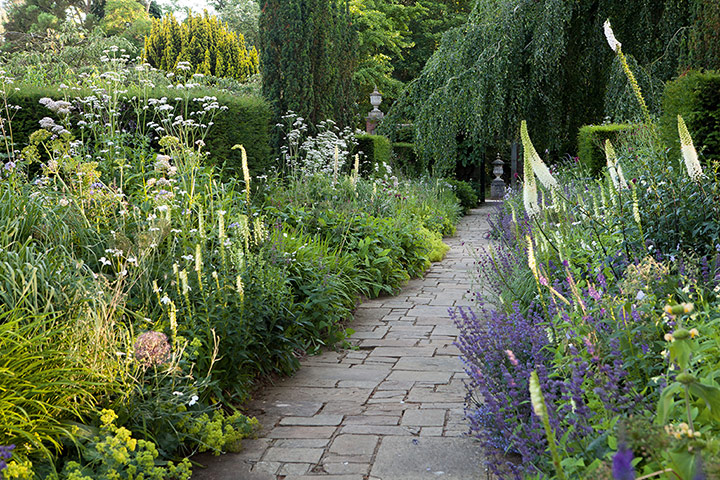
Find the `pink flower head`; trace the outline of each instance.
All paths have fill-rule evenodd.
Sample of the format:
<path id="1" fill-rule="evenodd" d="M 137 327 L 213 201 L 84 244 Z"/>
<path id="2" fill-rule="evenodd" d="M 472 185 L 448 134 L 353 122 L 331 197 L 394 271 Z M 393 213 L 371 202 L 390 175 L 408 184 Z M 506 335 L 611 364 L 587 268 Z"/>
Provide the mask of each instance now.
<path id="1" fill-rule="evenodd" d="M 505 350 L 505 352 L 508 357 L 508 358 L 512 365 L 517 367 L 519 364 L 518 360 L 517 359 L 512 351 L 508 349 L 509 350 Z"/>
<path id="2" fill-rule="evenodd" d="M 135 353 L 135 357 L 144 367 L 158 366 L 170 360 L 171 354 L 171 348 L 167 337 L 164 333 L 153 331 L 148 331 L 138 336 L 134 346 Z"/>

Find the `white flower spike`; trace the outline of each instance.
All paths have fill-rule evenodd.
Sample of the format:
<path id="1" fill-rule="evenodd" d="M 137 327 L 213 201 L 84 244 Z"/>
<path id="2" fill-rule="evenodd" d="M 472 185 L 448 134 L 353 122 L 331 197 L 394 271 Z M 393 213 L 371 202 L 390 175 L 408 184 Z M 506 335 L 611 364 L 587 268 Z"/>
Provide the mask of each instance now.
<path id="1" fill-rule="evenodd" d="M 703 172 L 692 139 L 685 123 L 682 117 L 678 114 L 678 129 L 681 142 L 681 150 L 689 176 L 692 180 L 697 181 L 702 177 Z"/>
<path id="2" fill-rule="evenodd" d="M 627 189 L 628 187 L 623 174 L 614 149 L 609 139 L 606 139 L 605 145 L 605 149 L 607 165 L 612 182 L 616 190 Z"/>
<path id="3" fill-rule="evenodd" d="M 523 199 L 526 212 L 531 218 L 538 214 L 540 210 L 537 199 L 537 188 L 533 171 L 532 170 L 532 166 L 527 156 L 524 163 Z"/>
<path id="4" fill-rule="evenodd" d="M 623 45 L 616 39 L 609 20 L 608 18 L 604 24 L 604 32 L 608 43 L 610 47 L 613 51 L 617 53 L 619 48 Z"/>
<path id="5" fill-rule="evenodd" d="M 553 177 L 548 168 L 542 160 L 532 144 L 528 133 L 526 121 L 521 121 L 521 139 L 522 139 L 525 162 L 527 164 L 528 158 L 533 171 L 540 181 L 546 188 L 553 189 L 560 188 L 557 180 Z"/>

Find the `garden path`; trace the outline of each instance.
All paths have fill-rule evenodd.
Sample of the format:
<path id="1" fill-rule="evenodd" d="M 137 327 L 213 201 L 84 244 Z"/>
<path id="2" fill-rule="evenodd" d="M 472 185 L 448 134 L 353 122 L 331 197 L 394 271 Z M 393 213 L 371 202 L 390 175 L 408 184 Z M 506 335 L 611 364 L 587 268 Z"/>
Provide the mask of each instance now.
<path id="1" fill-rule="evenodd" d="M 447 313 L 450 307 L 470 304 L 466 297 L 471 288 L 472 247 L 488 243 L 485 237 L 489 228 L 486 219 L 492 204 L 487 204 L 461 219 L 455 236 L 444 240 L 452 247 L 444 260 L 434 264 L 423 278 L 410 281 L 398 296 L 367 300 L 360 305 L 350 326 L 356 331 L 349 340 L 359 348 L 327 353 L 305 359 L 297 374 L 264 389 L 249 407 L 249 413 L 257 416 L 264 428 L 259 438 L 242 442 L 244 451 L 215 458 L 204 456 L 194 458 L 209 468 L 195 468 L 194 480 L 422 480 L 426 479 L 487 480 L 478 443 L 466 435 L 468 429 L 464 419 L 465 374 L 454 343 L 459 333 Z"/>

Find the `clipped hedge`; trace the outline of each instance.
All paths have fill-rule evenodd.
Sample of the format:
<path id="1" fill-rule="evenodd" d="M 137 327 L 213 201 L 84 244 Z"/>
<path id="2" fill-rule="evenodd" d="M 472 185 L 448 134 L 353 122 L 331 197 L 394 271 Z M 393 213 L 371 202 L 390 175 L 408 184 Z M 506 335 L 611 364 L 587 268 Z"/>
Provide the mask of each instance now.
<path id="1" fill-rule="evenodd" d="M 358 142 L 357 151 L 364 154 L 366 161 L 362 173 L 364 174 L 376 172 L 376 165 L 379 166 L 384 163 L 390 165 L 391 163 L 391 152 L 392 150 L 390 141 L 387 137 L 380 135 L 373 135 L 364 134 L 356 136 Z"/>
<path id="2" fill-rule="evenodd" d="M 692 71 L 666 84 L 663 100 L 663 115 L 660 121 L 660 135 L 665 144 L 671 148 L 671 158 L 680 158 L 680 145 L 677 122 L 677 115 L 681 115 L 686 123 L 696 147 L 703 152 L 705 160 L 720 160 L 720 72 L 703 73 Z"/>
<path id="3" fill-rule="evenodd" d="M 634 130 L 638 126 L 629 124 L 608 124 L 606 125 L 587 125 L 580 128 L 578 136 L 578 155 L 580 164 L 584 166 L 587 171 L 594 176 L 599 175 L 605 167 L 606 163 L 606 159 L 603 145 L 606 139 L 610 139 L 615 144 L 620 136 Z"/>
<path id="4" fill-rule="evenodd" d="M 394 163 L 394 166 L 402 170 L 405 175 L 411 177 L 419 177 L 422 173 L 422 167 L 418 162 L 417 153 L 413 143 L 399 142 L 392 144 L 392 151 Z"/>
<path id="5" fill-rule="evenodd" d="M 256 174 L 264 171 L 271 163 L 270 139 L 269 135 L 270 109 L 268 105 L 262 98 L 251 96 L 238 96 L 211 89 L 199 89 L 193 92 L 193 97 L 213 96 L 217 98 L 219 103 L 228 109 L 217 114 L 205 140 L 206 144 L 205 150 L 210 153 L 210 160 L 215 164 L 224 168 L 227 176 L 241 175 L 241 150 L 232 150 L 233 145 L 242 144 L 246 149 L 251 170 Z M 41 98 L 48 97 L 57 100 L 64 96 L 55 88 L 21 87 L 20 91 L 12 91 L 9 96 L 9 104 L 21 107 L 14 114 L 12 121 L 15 149 L 20 150 L 27 145 L 30 134 L 39 129 L 39 121 L 46 116 L 52 118 L 59 124 L 61 120 L 58 115 L 39 103 Z M 135 128 L 135 114 L 131 105 L 124 105 L 120 107 L 123 113 L 120 121 L 123 129 L 131 131 Z M 154 89 L 149 96 L 155 98 L 165 97 L 172 99 L 177 97 L 178 91 L 166 89 Z M 169 100 L 175 107 L 176 111 L 184 111 L 184 100 Z M 89 91 L 72 93 L 74 97 L 83 97 L 93 94 Z M 199 107 L 197 101 L 188 107 L 190 111 Z M 126 94 L 131 97 L 136 93 L 131 90 Z M 78 121 L 71 118 L 74 124 Z"/>

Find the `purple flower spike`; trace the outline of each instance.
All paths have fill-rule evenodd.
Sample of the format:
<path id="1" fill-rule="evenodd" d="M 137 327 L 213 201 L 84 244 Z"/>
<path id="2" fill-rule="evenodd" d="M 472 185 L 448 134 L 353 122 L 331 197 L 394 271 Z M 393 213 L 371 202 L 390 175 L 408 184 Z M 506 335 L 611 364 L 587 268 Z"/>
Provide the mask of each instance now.
<path id="1" fill-rule="evenodd" d="M 621 444 L 619 449 L 613 457 L 612 471 L 614 480 L 635 480 L 635 472 L 633 466 L 632 467 L 633 454 L 632 450 L 628 449 L 626 445 Z"/>

